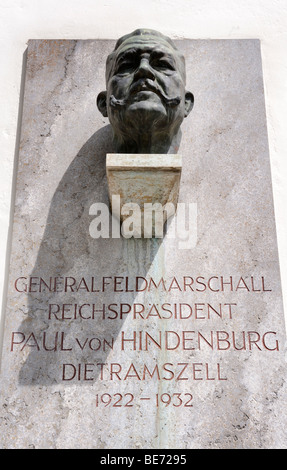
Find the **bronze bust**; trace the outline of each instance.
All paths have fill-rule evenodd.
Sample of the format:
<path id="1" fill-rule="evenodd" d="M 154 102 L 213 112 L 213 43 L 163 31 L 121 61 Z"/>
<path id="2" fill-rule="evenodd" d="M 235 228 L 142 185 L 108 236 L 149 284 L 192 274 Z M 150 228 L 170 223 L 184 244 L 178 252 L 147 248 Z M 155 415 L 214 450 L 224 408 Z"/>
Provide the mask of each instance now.
<path id="1" fill-rule="evenodd" d="M 106 64 L 106 90 L 98 94 L 97 101 L 98 108 L 104 116 L 108 117 L 113 130 L 114 149 L 118 153 L 151 153 L 156 154 L 177 153 L 181 136 L 180 126 L 183 120 L 192 109 L 194 100 L 193 94 L 186 90 L 185 62 L 184 58 L 171 39 L 156 31 L 148 29 L 138 29 L 130 34 L 124 36 L 117 41 L 114 51 L 108 56 Z"/>

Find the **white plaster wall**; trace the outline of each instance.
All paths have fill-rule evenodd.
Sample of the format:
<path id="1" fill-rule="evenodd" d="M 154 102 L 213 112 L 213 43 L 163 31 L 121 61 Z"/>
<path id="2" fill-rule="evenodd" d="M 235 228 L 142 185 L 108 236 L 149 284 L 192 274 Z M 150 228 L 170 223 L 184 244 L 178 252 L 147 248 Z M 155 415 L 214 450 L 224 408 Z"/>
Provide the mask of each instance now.
<path id="1" fill-rule="evenodd" d="M 8 271 L 11 211 L 13 204 L 14 185 L 17 150 L 17 131 L 19 127 L 18 115 L 23 53 L 28 39 L 59 39 L 116 38 L 138 27 L 148 27 L 160 30 L 174 38 L 257 38 L 261 41 L 267 117 L 276 219 L 285 313 L 287 317 L 287 153 L 287 133 L 285 129 L 287 122 L 287 0 L 113 0 L 0 0 L 0 146 L 1 152 L 0 187 L 0 306 L 5 303 L 5 282 Z"/>

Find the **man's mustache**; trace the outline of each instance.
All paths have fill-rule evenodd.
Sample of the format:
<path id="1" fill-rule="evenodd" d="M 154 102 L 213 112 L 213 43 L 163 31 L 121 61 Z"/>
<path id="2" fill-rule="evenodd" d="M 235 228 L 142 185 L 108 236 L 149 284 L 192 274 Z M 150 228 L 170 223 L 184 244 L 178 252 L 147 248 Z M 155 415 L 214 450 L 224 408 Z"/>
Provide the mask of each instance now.
<path id="1" fill-rule="evenodd" d="M 181 97 L 177 96 L 172 98 L 169 98 L 160 87 L 153 81 L 149 79 L 141 79 L 133 83 L 130 88 L 128 97 L 124 99 L 118 99 L 113 96 L 115 95 L 110 95 L 110 105 L 115 108 L 120 108 L 127 105 L 131 101 L 131 97 L 138 92 L 143 91 L 151 91 L 157 94 L 163 101 L 167 106 L 171 107 L 175 107 L 179 105 L 181 101 Z"/>

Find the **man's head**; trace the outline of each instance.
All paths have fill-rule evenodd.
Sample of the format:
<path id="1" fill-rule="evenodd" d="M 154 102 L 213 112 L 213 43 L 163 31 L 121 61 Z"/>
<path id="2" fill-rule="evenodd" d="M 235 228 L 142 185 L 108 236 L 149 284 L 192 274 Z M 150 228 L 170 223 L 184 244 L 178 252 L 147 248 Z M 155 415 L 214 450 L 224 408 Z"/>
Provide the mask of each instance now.
<path id="1" fill-rule="evenodd" d="M 167 153 L 172 141 L 178 133 L 181 122 L 189 113 L 193 105 L 193 95 L 185 90 L 185 63 L 184 58 L 169 38 L 154 30 L 139 29 L 123 37 L 117 41 L 114 51 L 108 56 L 106 64 L 106 81 L 107 91 L 99 94 L 97 101 L 100 110 L 104 116 L 108 116 L 114 132 L 117 151 L 132 151 L 138 153 L 153 153 Z"/>

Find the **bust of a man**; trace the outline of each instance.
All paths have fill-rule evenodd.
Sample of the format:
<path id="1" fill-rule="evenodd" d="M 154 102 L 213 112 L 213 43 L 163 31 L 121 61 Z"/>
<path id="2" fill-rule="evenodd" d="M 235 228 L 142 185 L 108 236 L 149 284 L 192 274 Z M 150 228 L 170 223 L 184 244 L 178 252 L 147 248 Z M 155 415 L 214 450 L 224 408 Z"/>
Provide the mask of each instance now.
<path id="1" fill-rule="evenodd" d="M 117 41 L 114 51 L 108 56 L 106 64 L 106 90 L 98 94 L 97 103 L 99 109 L 104 116 L 108 117 L 113 130 L 115 153 L 151 153 L 155 154 L 172 153 L 177 153 L 181 136 L 180 126 L 183 120 L 189 113 L 193 106 L 193 95 L 185 89 L 186 82 L 184 57 L 169 38 L 156 31 L 147 29 L 139 29 L 129 34 L 124 36 Z"/>

